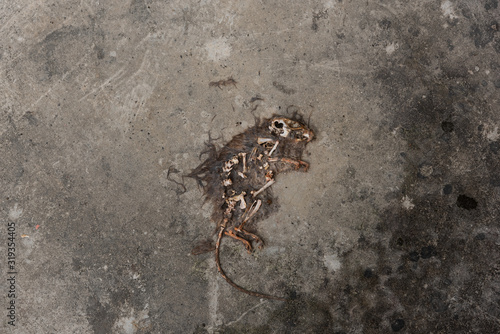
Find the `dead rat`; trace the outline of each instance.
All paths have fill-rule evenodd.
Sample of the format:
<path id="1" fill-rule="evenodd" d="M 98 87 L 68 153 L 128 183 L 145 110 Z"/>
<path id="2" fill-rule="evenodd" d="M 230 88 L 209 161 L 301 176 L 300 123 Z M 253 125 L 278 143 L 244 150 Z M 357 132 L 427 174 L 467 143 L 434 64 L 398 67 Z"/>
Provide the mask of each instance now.
<path id="1" fill-rule="evenodd" d="M 258 248 L 263 248 L 263 242 L 257 235 L 249 232 L 246 228 L 250 223 L 268 216 L 276 207 L 270 187 L 275 183 L 275 179 L 278 174 L 293 170 L 307 172 L 309 164 L 301 160 L 302 153 L 306 146 L 314 137 L 313 131 L 304 125 L 302 121 L 280 116 L 275 116 L 271 118 L 257 121 L 255 126 L 235 136 L 222 149 L 217 150 L 212 142 L 208 142 L 209 150 L 202 153 L 208 153 L 208 158 L 196 168 L 187 176 L 196 179 L 207 197 L 214 205 L 212 220 L 217 223 L 217 239 L 215 249 L 215 255 L 217 268 L 222 277 L 231 285 L 237 289 L 252 296 L 280 300 L 286 299 L 248 290 L 238 285 L 228 278 L 221 266 L 219 256 L 222 237 L 226 235 L 243 243 L 248 252 L 252 251 L 255 244 Z M 201 252 L 193 250 L 193 255 Z"/>

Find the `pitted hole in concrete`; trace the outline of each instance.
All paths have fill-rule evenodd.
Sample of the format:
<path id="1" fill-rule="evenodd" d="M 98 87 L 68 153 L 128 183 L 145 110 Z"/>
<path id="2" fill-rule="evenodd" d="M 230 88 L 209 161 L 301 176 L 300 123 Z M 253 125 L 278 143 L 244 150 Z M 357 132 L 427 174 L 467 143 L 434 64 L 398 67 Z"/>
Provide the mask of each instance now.
<path id="1" fill-rule="evenodd" d="M 453 190 L 453 186 L 450 184 L 446 184 L 443 188 L 443 194 L 447 195 L 451 194 Z"/>
<path id="2" fill-rule="evenodd" d="M 405 325 L 405 321 L 402 319 L 395 319 L 395 320 L 391 322 L 391 328 L 394 332 L 398 332 L 402 329 L 403 329 Z"/>
<path id="3" fill-rule="evenodd" d="M 457 201 L 457 206 L 464 209 L 469 210 L 476 209 L 478 204 L 478 202 L 473 198 L 462 194 L 458 196 Z"/>
<path id="4" fill-rule="evenodd" d="M 441 127 L 444 132 L 447 133 L 453 132 L 454 128 L 454 123 L 453 123 L 449 121 L 444 121 L 441 123 Z"/>

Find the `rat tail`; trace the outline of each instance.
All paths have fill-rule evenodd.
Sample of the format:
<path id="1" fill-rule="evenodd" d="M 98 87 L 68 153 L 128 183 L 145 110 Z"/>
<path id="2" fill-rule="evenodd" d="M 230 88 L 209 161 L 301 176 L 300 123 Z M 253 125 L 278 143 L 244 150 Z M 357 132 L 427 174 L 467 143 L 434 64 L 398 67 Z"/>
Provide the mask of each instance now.
<path id="1" fill-rule="evenodd" d="M 217 268 L 221 276 L 232 286 L 238 290 L 249 295 L 262 298 L 277 300 L 284 301 L 288 300 L 285 298 L 278 297 L 261 293 L 248 290 L 238 285 L 231 280 L 225 273 L 221 266 L 219 254 L 220 254 L 220 247 L 222 238 L 224 234 L 225 228 L 224 226 L 221 226 L 218 235 L 215 251 L 215 256 Z"/>

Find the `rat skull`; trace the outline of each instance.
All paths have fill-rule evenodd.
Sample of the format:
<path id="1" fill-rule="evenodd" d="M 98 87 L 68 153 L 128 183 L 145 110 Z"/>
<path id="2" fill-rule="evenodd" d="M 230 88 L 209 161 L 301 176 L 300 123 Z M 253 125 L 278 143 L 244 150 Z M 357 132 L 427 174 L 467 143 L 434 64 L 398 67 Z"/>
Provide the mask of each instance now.
<path id="1" fill-rule="evenodd" d="M 281 117 L 275 117 L 270 120 L 269 130 L 274 134 L 282 137 L 295 139 L 297 141 L 311 141 L 314 137 L 313 131 L 308 128 L 304 125 L 296 121 L 287 118 Z"/>

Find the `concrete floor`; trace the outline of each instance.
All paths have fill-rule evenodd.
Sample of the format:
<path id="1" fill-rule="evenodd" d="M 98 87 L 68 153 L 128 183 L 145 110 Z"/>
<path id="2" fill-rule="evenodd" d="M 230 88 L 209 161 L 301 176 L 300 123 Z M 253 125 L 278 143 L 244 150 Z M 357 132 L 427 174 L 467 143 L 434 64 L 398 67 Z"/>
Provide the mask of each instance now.
<path id="1" fill-rule="evenodd" d="M 497 0 L 395 1 L 160 1 L 152 0 L 112 1 L 4 1 L 0 7 L 0 104 L 0 185 L 2 330 L 14 333 L 500 333 L 500 109 L 500 60 L 499 9 Z M 261 300 L 236 291 L 217 275 L 213 254 L 189 255 L 198 242 L 215 237 L 210 208 L 194 180 L 185 179 L 186 191 L 166 178 L 170 166 L 181 172 L 171 175 L 177 181 L 200 163 L 199 155 L 210 135 L 219 146 L 255 123 L 253 118 L 288 113 L 300 109 L 317 133 L 304 158 L 311 164 L 310 172 L 280 175 L 272 190 L 279 199 L 280 211 L 256 225 L 267 247 L 248 255 L 242 245 L 227 239 L 222 248 L 222 260 L 230 278 L 250 289 L 295 298 L 289 302 Z M 9 222 L 16 225 L 16 327 L 8 325 L 7 239 Z M 208 83 L 232 77 L 238 84 L 211 88 Z M 257 95 L 264 100 L 250 102 Z"/>

